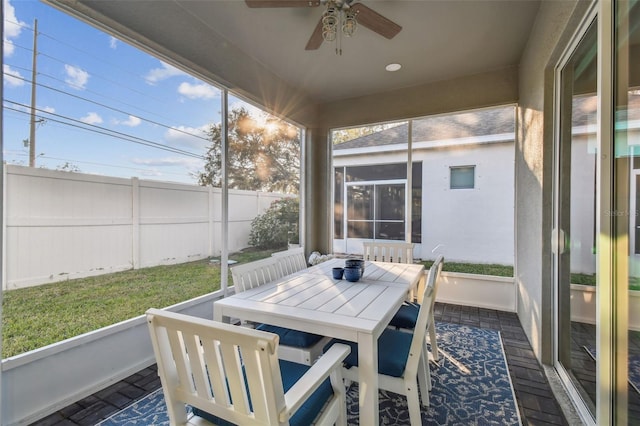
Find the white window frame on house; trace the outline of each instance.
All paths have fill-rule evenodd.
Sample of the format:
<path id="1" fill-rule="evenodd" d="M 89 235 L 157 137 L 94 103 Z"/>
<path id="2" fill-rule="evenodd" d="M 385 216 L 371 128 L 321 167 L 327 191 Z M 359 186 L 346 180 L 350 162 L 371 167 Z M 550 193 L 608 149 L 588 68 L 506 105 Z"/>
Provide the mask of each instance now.
<path id="1" fill-rule="evenodd" d="M 475 189 L 476 165 L 463 165 L 459 166 L 449 166 L 450 171 L 449 175 L 450 181 L 450 189 L 454 190 L 455 189 Z M 459 171 L 466 170 L 471 168 L 472 174 L 471 186 L 465 185 L 458 185 L 454 186 L 454 171 Z"/>

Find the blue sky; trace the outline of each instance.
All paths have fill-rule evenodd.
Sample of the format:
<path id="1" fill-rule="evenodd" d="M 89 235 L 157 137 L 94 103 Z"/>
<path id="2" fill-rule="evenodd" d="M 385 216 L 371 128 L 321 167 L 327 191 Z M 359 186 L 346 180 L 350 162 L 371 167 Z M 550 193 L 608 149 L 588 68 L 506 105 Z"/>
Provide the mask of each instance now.
<path id="1" fill-rule="evenodd" d="M 45 120 L 38 125 L 36 133 L 37 166 L 55 169 L 68 162 L 84 173 L 190 183 L 197 181 L 190 175 L 202 169 L 203 161 L 199 158 L 143 145 L 100 134 L 107 129 L 167 147 L 180 149 L 201 157 L 208 143 L 203 132 L 209 125 L 220 122 L 220 91 L 145 53 L 93 27 L 36 0 L 3 0 L 5 25 L 4 44 L 4 161 L 10 164 L 28 165 L 28 150 L 22 142 L 29 137 L 29 115 L 34 19 L 38 20 L 37 93 L 36 106 Z M 230 98 L 231 108 L 240 102 Z M 92 130 L 83 130 L 77 127 L 90 125 Z"/>

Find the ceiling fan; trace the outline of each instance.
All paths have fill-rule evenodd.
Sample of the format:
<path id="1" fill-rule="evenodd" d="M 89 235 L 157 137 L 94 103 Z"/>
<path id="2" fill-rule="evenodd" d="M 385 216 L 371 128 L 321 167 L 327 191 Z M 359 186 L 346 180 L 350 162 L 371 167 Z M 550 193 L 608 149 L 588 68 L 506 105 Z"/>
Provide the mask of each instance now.
<path id="1" fill-rule="evenodd" d="M 391 39 L 401 31 L 402 27 L 363 4 L 354 0 L 245 0 L 246 4 L 251 8 L 276 8 L 299 7 L 317 7 L 321 5 L 326 5 L 327 9 L 316 26 L 305 48 L 307 50 L 315 50 L 319 48 L 323 41 L 332 41 L 330 33 L 327 37 L 327 27 L 326 18 L 327 12 L 332 7 L 339 12 L 344 13 L 347 19 L 355 19 L 351 33 L 355 30 L 355 23 L 379 34 L 388 39 Z M 343 30 L 348 36 L 347 31 Z M 335 30 L 333 35 L 335 38 Z"/>

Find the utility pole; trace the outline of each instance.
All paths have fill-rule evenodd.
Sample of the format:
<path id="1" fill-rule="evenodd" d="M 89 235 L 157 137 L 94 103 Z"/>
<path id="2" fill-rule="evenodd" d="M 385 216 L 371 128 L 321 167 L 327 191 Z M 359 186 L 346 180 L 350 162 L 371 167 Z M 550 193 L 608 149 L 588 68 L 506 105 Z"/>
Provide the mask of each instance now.
<path id="1" fill-rule="evenodd" d="M 37 40 L 38 32 L 37 25 L 38 23 L 36 18 L 34 22 L 33 56 L 32 61 L 31 105 L 30 133 L 29 142 L 29 167 L 35 167 L 35 162 L 36 154 L 35 156 L 36 138 L 36 69 L 37 47 Z"/>

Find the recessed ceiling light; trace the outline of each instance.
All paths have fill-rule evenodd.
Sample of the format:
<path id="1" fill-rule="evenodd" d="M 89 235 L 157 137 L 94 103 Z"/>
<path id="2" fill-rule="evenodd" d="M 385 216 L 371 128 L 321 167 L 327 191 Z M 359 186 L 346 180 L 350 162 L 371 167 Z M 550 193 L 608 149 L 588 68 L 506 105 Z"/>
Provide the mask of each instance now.
<path id="1" fill-rule="evenodd" d="M 402 66 L 400 65 L 402 64 L 394 63 L 389 63 L 385 68 L 386 70 L 390 72 L 394 72 L 400 70 Z"/>

